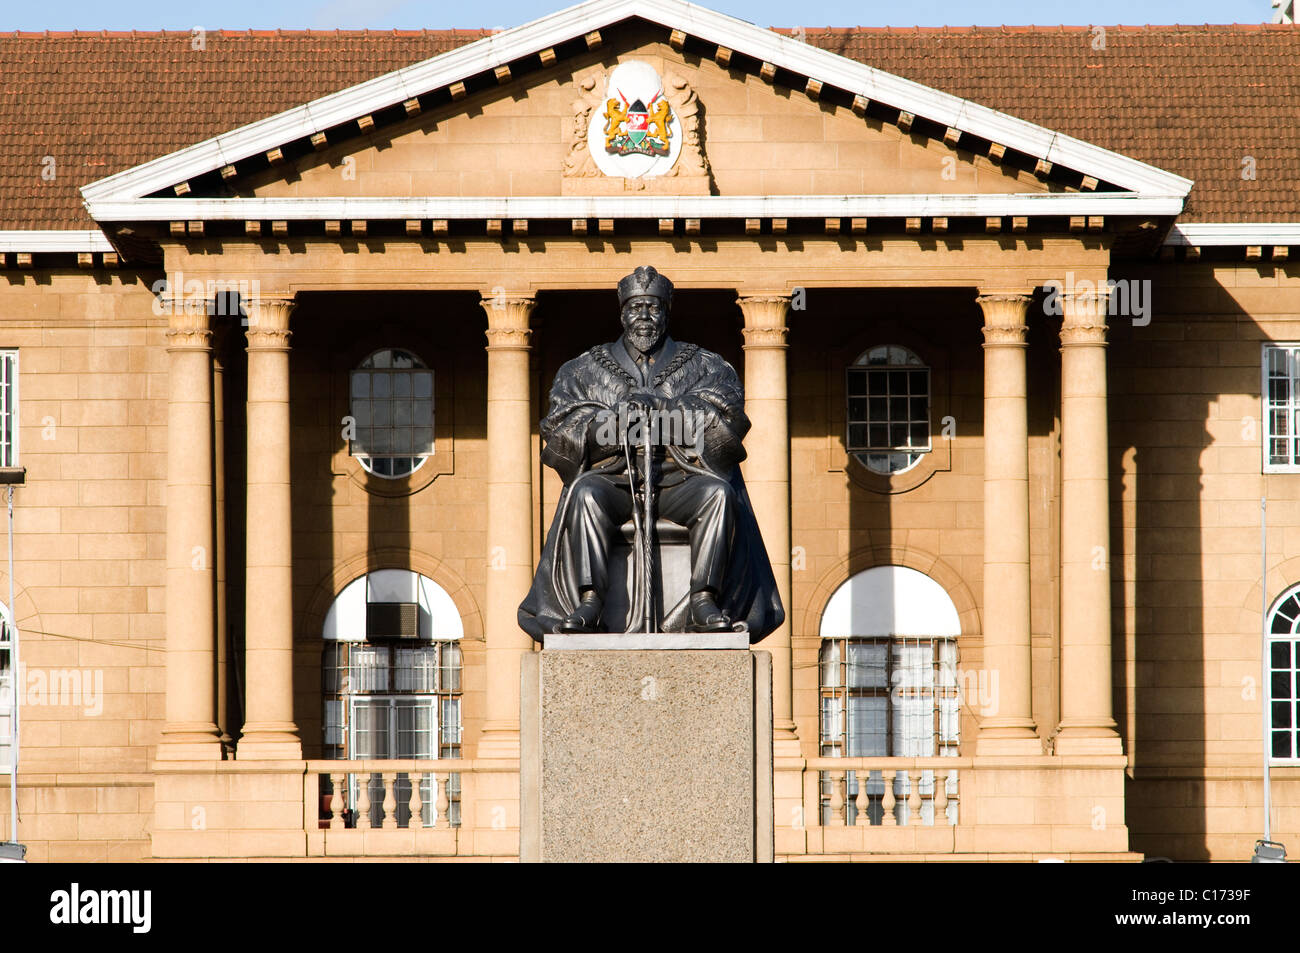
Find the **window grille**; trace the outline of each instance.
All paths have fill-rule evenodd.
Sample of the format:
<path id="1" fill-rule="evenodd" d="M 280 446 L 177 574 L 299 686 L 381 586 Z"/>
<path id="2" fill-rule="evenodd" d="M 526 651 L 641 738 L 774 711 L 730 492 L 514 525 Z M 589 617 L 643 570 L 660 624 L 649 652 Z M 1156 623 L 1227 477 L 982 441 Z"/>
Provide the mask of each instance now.
<path id="1" fill-rule="evenodd" d="M 823 638 L 820 656 L 821 711 L 820 752 L 823 757 L 919 757 L 956 756 L 959 747 L 960 703 L 956 666 L 958 646 L 953 638 Z M 877 770 L 866 781 L 871 824 L 881 824 L 885 778 Z M 854 823 L 858 780 L 855 771 L 848 772 L 848 823 Z M 829 822 L 830 778 L 822 771 L 821 786 L 822 824 Z M 926 771 L 921 782 L 926 811 L 932 810 L 933 772 Z M 902 798 L 905 790 L 896 783 L 895 795 Z"/>
<path id="2" fill-rule="evenodd" d="M 325 646 L 323 657 L 323 738 L 326 757 L 345 759 L 458 759 L 462 753 L 462 649 L 455 641 L 434 641 L 415 646 L 374 645 L 367 643 L 335 642 Z M 396 790 L 398 826 L 405 826 L 409 818 L 410 781 L 406 774 L 398 774 Z M 383 780 L 377 773 L 369 779 L 372 820 L 377 827 L 382 820 Z M 460 775 L 455 772 L 448 781 L 449 819 L 453 826 L 460 824 Z M 426 817 L 431 817 L 435 791 L 433 779 L 427 776 L 420 782 Z M 353 777 L 349 803 L 356 803 L 358 780 Z M 322 775 L 323 793 L 330 793 L 329 780 Z"/>
<path id="3" fill-rule="evenodd" d="M 0 467 L 19 467 L 18 369 L 18 350 L 0 350 Z"/>
<path id="4" fill-rule="evenodd" d="M 434 413 L 433 374 L 415 354 L 397 349 L 383 349 L 371 355 L 350 374 L 350 413 L 356 423 L 350 451 L 368 472 L 381 477 L 396 479 L 414 473 L 434 451 L 433 425 Z"/>
<path id="5" fill-rule="evenodd" d="M 10 774 L 12 770 L 12 749 L 13 713 L 17 700 L 17 684 L 12 659 L 13 645 L 10 625 L 6 609 L 0 604 L 0 774 Z"/>
<path id="6" fill-rule="evenodd" d="M 1300 640 L 1300 587 L 1294 587 L 1272 610 L 1269 626 L 1269 669 L 1268 698 L 1270 721 L 1270 752 L 1273 759 L 1300 761 Z"/>
<path id="7" fill-rule="evenodd" d="M 887 475 L 911 469 L 931 448 L 930 417 L 930 369 L 911 351 L 895 345 L 882 345 L 869 349 L 846 370 L 846 448 L 865 466 L 873 471 Z"/>

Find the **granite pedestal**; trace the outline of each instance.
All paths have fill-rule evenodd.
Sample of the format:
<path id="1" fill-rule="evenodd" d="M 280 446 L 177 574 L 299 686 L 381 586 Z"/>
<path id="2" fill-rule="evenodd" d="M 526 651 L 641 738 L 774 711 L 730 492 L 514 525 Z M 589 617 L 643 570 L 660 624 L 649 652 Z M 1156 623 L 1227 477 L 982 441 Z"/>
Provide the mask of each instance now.
<path id="1" fill-rule="evenodd" d="M 744 635 L 619 635 L 548 637 L 544 651 L 524 656 L 521 675 L 521 860 L 528 862 L 770 862 L 773 858 L 771 655 L 748 649 Z"/>

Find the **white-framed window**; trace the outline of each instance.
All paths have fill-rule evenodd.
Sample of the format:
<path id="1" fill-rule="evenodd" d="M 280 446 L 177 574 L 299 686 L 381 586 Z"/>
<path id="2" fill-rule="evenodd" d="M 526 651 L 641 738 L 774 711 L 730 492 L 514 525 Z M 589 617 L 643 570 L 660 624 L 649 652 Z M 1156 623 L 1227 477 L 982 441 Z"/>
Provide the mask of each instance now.
<path id="1" fill-rule="evenodd" d="M 1277 343 L 1264 345 L 1262 359 L 1262 394 L 1264 425 L 1263 458 L 1263 472 L 1300 472 L 1300 415 L 1300 395 L 1296 392 L 1300 385 L 1300 344 Z"/>
<path id="2" fill-rule="evenodd" d="M 322 722 L 324 757 L 338 759 L 457 759 L 462 756 L 463 628 L 460 615 L 447 592 L 430 579 L 409 570 L 375 570 L 345 586 L 328 611 L 322 633 Z M 460 775 L 453 772 L 448 782 L 449 819 L 453 826 L 460 824 Z M 399 826 L 407 823 L 410 780 L 400 773 L 395 786 Z M 383 778 L 377 773 L 370 778 L 371 814 L 376 825 L 382 820 Z M 436 796 L 433 778 L 422 779 L 421 792 L 428 818 Z M 348 803 L 356 804 L 357 782 L 353 777 Z M 328 778 L 322 775 L 322 795 L 331 793 Z"/>
<path id="3" fill-rule="evenodd" d="M 374 475 L 390 479 L 402 478 L 416 471 L 434 451 L 434 415 L 433 373 L 413 352 L 387 347 L 372 353 L 350 375 L 350 411 L 355 427 L 349 450 L 367 471 Z"/>
<path id="4" fill-rule="evenodd" d="M 822 614 L 819 662 L 820 708 L 820 754 L 824 757 L 956 757 L 959 751 L 961 706 L 957 646 L 961 623 L 954 605 L 941 585 L 921 572 L 903 566 L 878 566 L 855 574 L 835 591 Z M 882 824 L 886 776 L 875 769 L 865 778 L 870 824 Z M 923 823 L 933 823 L 934 773 L 928 770 L 922 774 Z M 855 823 L 859 776 L 848 771 L 846 807 L 849 825 Z M 827 772 L 820 773 L 822 824 L 830 821 L 831 779 Z M 905 797 L 905 779 L 893 778 L 895 798 Z M 948 793 L 956 793 L 956 771 L 948 780 Z M 906 817 L 906 805 L 896 802 L 896 816 Z M 956 805 L 949 805 L 949 821 L 955 822 Z"/>
<path id="5" fill-rule="evenodd" d="M 1269 673 L 1267 702 L 1269 707 L 1270 743 L 1269 749 L 1272 759 L 1279 761 L 1300 762 L 1300 586 L 1293 586 L 1275 604 L 1269 616 Z"/>
<path id="6" fill-rule="evenodd" d="M 18 364 L 18 349 L 0 349 L 0 467 L 19 467 Z"/>
<path id="7" fill-rule="evenodd" d="M 0 603 L 0 774 L 12 774 L 13 713 L 17 700 L 18 686 L 13 664 L 13 646 L 11 624 L 7 607 Z"/>
<path id="8" fill-rule="evenodd" d="M 932 448 L 930 426 L 930 368 L 912 351 L 899 345 L 878 345 L 867 350 L 846 369 L 846 448 L 861 463 L 874 472 L 889 476 L 909 470 Z"/>

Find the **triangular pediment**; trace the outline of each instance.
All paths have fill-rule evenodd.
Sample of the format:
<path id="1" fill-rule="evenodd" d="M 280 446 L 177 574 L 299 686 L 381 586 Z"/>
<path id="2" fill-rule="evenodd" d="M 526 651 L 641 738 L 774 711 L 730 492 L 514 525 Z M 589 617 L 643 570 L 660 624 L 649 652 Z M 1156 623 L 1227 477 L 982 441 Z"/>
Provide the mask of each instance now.
<path id="1" fill-rule="evenodd" d="M 407 118 L 370 135 L 358 136 L 227 182 L 228 194 L 258 198 L 564 196 L 597 195 L 866 195 L 1064 192 L 1066 183 L 1038 177 L 1031 171 L 899 126 L 885 118 L 777 86 L 756 75 L 676 50 L 648 25 L 547 69 Z M 617 175 L 627 158 L 606 145 L 607 90 L 629 63 L 654 81 L 671 101 L 668 111 L 683 143 L 666 142 L 678 152 L 664 157 L 658 175 Z M 657 171 L 655 161 L 633 153 L 630 160 Z"/>
<path id="2" fill-rule="evenodd" d="M 91 184 L 81 191 L 93 216 L 102 221 L 375 216 L 436 217 L 460 209 L 479 215 L 698 215 L 702 209 L 742 215 L 980 215 L 1177 214 L 1192 182 L 1151 166 L 681 0 L 593 0 L 396 71 Z M 654 184 L 645 177 L 593 173 L 578 141 L 593 112 L 601 120 L 604 78 L 616 65 L 641 60 L 675 82 L 674 116 L 696 109 L 697 127 L 679 126 L 683 166 Z"/>

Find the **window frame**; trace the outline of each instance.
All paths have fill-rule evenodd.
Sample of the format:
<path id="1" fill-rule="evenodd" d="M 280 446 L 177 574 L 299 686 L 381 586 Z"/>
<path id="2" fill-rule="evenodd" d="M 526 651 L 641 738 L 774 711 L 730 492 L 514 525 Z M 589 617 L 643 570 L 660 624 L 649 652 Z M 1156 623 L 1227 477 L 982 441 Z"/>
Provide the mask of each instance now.
<path id="1" fill-rule="evenodd" d="M 1266 341 L 1261 344 L 1261 460 L 1263 473 L 1300 473 L 1300 462 L 1277 464 L 1271 462 L 1271 444 L 1274 439 L 1285 439 L 1291 442 L 1300 443 L 1300 434 L 1295 426 L 1300 415 L 1300 402 L 1296 395 L 1296 384 L 1300 377 L 1295 371 L 1300 369 L 1300 342 Z M 1287 409 L 1292 432 L 1284 437 L 1275 437 L 1272 426 L 1273 414 L 1270 399 L 1269 355 L 1271 350 L 1279 350 L 1290 353 L 1289 361 L 1293 372 L 1289 377 L 1290 382 Z M 1289 459 L 1295 460 L 1300 454 L 1290 453 Z"/>
<path id="2" fill-rule="evenodd" d="M 19 384 L 20 380 L 19 367 L 19 348 L 0 348 L 0 466 L 9 467 L 20 467 L 20 426 L 19 413 L 20 405 Z M 12 420 L 11 439 L 7 445 L 4 440 L 4 419 L 7 415 Z M 5 380 L 3 366 L 11 360 L 10 379 Z M 5 459 L 5 449 L 9 450 L 9 459 Z M 8 385 L 8 394 L 5 393 L 5 385 Z"/>
<path id="3" fill-rule="evenodd" d="M 18 681 L 18 675 L 13 666 L 13 647 L 14 641 L 11 634 L 12 628 L 8 607 L 0 602 L 0 651 L 3 655 L 0 659 L 0 714 L 7 718 L 9 731 L 13 730 L 13 717 L 19 702 L 18 695 L 20 688 Z M 5 734 L 0 734 L 0 750 L 5 751 L 5 757 L 0 763 L 0 776 L 10 776 L 13 771 L 12 738 Z"/>
<path id="4" fill-rule="evenodd" d="M 904 474 L 915 469 L 934 449 L 933 407 L 934 403 L 933 369 L 915 349 L 904 344 L 885 342 L 871 345 L 860 352 L 844 369 L 844 444 L 846 453 L 869 472 L 881 477 L 890 478 Z M 891 394 L 873 395 L 870 388 L 870 373 L 873 369 L 890 374 L 923 372 L 925 376 L 925 417 L 926 439 L 923 446 L 910 446 L 912 427 L 921 421 L 912 419 L 910 403 L 913 398 L 909 379 L 907 396 L 903 399 L 909 402 L 907 421 L 899 424 L 907 429 L 909 446 L 870 447 L 870 403 L 872 399 L 891 400 Z M 867 417 L 856 419 L 851 412 L 851 402 L 855 396 L 851 392 L 851 377 L 856 372 L 868 375 L 865 395 L 858 395 L 867 401 Z M 867 362 L 872 352 L 882 349 L 890 350 L 897 349 L 915 359 L 917 363 L 872 365 Z M 907 454 L 915 457 L 906 466 L 898 469 L 882 469 L 870 462 L 872 455 L 890 457 L 895 454 Z M 866 427 L 868 439 L 866 445 L 857 448 L 851 438 L 854 425 Z M 892 413 L 887 413 L 883 423 L 887 430 L 895 425 Z"/>
<path id="5" fill-rule="evenodd" d="M 1300 765 L 1300 725 L 1297 721 L 1300 716 L 1300 681 L 1300 584 L 1289 586 L 1270 606 L 1267 619 L 1267 637 L 1268 653 L 1265 660 L 1269 676 L 1265 681 L 1264 691 L 1269 735 L 1268 743 L 1269 765 L 1292 766 Z M 1290 697 L 1286 699 L 1275 699 L 1273 693 L 1274 678 L 1280 672 L 1286 672 L 1290 679 Z M 1280 731 L 1291 734 L 1291 756 L 1278 756 L 1273 753 L 1274 736 Z M 1289 667 L 1278 669 L 1273 662 L 1274 644 L 1287 644 L 1289 648 Z M 1279 728 L 1277 724 L 1275 704 L 1290 703 L 1290 725 Z M 1285 633 L 1274 632 L 1274 620 L 1280 615 L 1291 620 L 1290 631 Z M 1281 611 L 1290 604 L 1296 613 L 1294 617 L 1283 615 Z"/>
<path id="6" fill-rule="evenodd" d="M 358 374 L 365 373 L 372 376 L 375 371 L 395 371 L 403 372 L 428 371 L 430 382 L 428 401 L 430 406 L 428 424 L 429 436 L 427 453 L 393 454 L 358 451 L 355 438 L 348 440 L 348 452 L 369 476 L 388 481 L 398 481 L 412 477 L 436 454 L 436 382 L 436 372 L 414 349 L 393 345 L 387 345 L 371 351 L 355 366 L 348 370 L 346 394 L 348 413 L 358 431 L 361 427 L 356 421 L 354 401 L 359 399 L 374 401 L 372 394 L 360 399 L 354 395 L 354 382 Z M 377 368 L 370 365 L 377 356 L 385 353 L 407 355 L 416 363 L 411 368 Z M 408 469 L 392 473 L 384 473 L 375 467 L 375 460 L 391 460 L 395 469 L 398 461 L 412 461 Z M 407 429 L 413 430 L 418 426 L 413 420 Z M 373 428 L 373 424 L 366 424 L 367 428 Z M 422 399 L 412 396 L 410 400 Z M 397 429 L 390 425 L 388 429 Z"/>
<path id="7" fill-rule="evenodd" d="M 913 757 L 894 752 L 897 719 L 902 716 L 902 708 L 894 696 L 901 691 L 911 696 L 930 696 L 931 736 L 935 753 L 918 757 L 949 757 L 957 755 L 961 741 L 960 713 L 961 709 L 960 688 L 956 673 L 958 658 L 958 638 L 954 636 L 862 636 L 840 635 L 821 637 L 818 649 L 818 685 L 819 707 L 818 745 L 820 757 Z M 849 743 L 849 698 L 885 698 L 885 753 L 878 755 L 855 755 L 846 753 Z M 848 684 L 849 644 L 885 646 L 884 684 L 880 686 L 852 686 Z M 897 674 L 909 671 L 899 660 L 901 652 L 895 650 L 928 643 L 931 648 L 930 668 L 934 678 L 920 685 L 898 684 Z M 829 742 L 824 720 L 825 700 L 840 699 L 841 730 L 837 738 Z M 825 665 L 823 654 L 832 642 L 840 648 L 839 671 L 840 684 L 828 685 L 824 679 Z M 952 737 L 948 740 L 944 734 L 944 715 L 940 701 L 943 697 L 955 700 Z M 951 672 L 947 674 L 940 643 L 951 646 Z"/>

